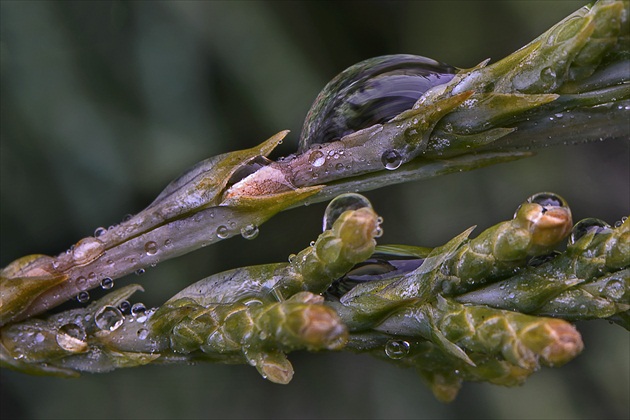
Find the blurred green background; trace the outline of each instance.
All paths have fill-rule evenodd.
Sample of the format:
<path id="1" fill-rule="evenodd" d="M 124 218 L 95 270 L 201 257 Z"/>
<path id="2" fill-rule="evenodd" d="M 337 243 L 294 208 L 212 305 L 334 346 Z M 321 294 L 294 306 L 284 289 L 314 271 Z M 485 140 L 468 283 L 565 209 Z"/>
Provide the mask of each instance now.
<path id="1" fill-rule="evenodd" d="M 147 205 L 171 179 L 196 162 L 213 155 L 252 146 L 284 128 L 292 131 L 279 154 L 293 152 L 303 119 L 318 91 L 336 74 L 355 62 L 374 56 L 397 53 L 425 55 L 459 67 L 470 67 L 487 58 L 500 60 L 582 5 L 584 1 L 246 2 L 1 1 L 0 5 L 1 143 L 0 267 L 28 253 L 58 254 L 100 226 L 110 226 Z M 143 367 L 71 379 L 33 377 L 5 370 L 0 373 L 1 418 L 597 418 L 628 418 L 630 414 L 630 335 L 621 328 L 603 321 L 578 324 L 587 346 L 580 357 L 560 369 L 542 369 L 521 388 L 509 389 L 483 384 L 466 384 L 454 404 L 439 404 L 413 371 L 400 369 L 368 357 L 341 353 L 291 354 L 296 374 L 290 385 L 280 386 L 264 381 L 252 367 L 213 365 Z M 437 246 L 473 224 L 479 230 L 511 217 L 518 204 L 534 192 L 554 191 L 570 201 L 575 220 L 595 216 L 612 223 L 630 212 L 630 153 L 627 141 L 549 148 L 530 159 L 366 193 L 385 220 L 382 242 Z M 314 240 L 321 227 L 324 203 L 282 213 L 261 227 L 259 238 L 249 242 L 237 237 L 152 268 L 141 277 L 117 280 L 117 284 L 140 282 L 147 292 L 134 298 L 155 307 L 187 285 L 210 274 L 238 266 L 282 261 Z"/>

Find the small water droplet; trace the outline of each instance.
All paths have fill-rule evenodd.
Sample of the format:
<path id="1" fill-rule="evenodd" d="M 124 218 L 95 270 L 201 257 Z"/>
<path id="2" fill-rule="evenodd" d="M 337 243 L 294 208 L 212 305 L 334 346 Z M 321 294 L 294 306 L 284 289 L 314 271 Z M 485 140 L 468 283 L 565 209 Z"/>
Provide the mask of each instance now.
<path id="1" fill-rule="evenodd" d="M 164 246 L 168 247 L 172 246 L 173 242 L 171 239 L 166 239 L 164 242 Z"/>
<path id="2" fill-rule="evenodd" d="M 107 233 L 107 229 L 103 227 L 98 227 L 94 232 L 94 237 L 97 238 L 104 234 L 106 231 Z"/>
<path id="3" fill-rule="evenodd" d="M 76 298 L 78 302 L 83 303 L 85 303 L 89 301 L 90 297 L 88 292 L 86 291 L 81 291 L 77 296 Z"/>
<path id="4" fill-rule="evenodd" d="M 381 157 L 381 160 L 386 169 L 390 170 L 394 170 L 400 167 L 402 163 L 402 155 L 397 151 L 392 149 L 384 152 Z"/>
<path id="5" fill-rule="evenodd" d="M 610 298 L 616 301 L 622 298 L 625 293 L 625 287 L 623 282 L 619 280 L 615 279 L 611 279 L 604 288 L 604 294 Z"/>
<path id="6" fill-rule="evenodd" d="M 401 359 L 406 356 L 409 352 L 410 348 L 410 344 L 406 341 L 402 340 L 389 340 L 385 346 L 385 352 L 388 357 L 395 360 Z"/>
<path id="7" fill-rule="evenodd" d="M 383 234 L 383 229 L 379 226 L 378 225 L 375 229 L 373 234 L 375 238 L 380 238 Z"/>
<path id="8" fill-rule="evenodd" d="M 227 238 L 229 235 L 229 230 L 227 226 L 223 225 L 222 225 L 217 228 L 216 233 L 218 238 L 223 239 Z"/>
<path id="9" fill-rule="evenodd" d="M 148 337 L 149 331 L 146 329 L 142 328 L 138 330 L 137 335 L 140 340 L 144 340 Z"/>
<path id="10" fill-rule="evenodd" d="M 120 308 L 121 312 L 125 313 L 131 310 L 131 305 L 127 300 L 123 300 L 119 305 L 119 310 Z"/>
<path id="11" fill-rule="evenodd" d="M 254 224 L 248 224 L 248 225 L 242 228 L 241 229 L 241 236 L 245 239 L 250 240 L 254 239 L 258 236 L 259 232 L 259 227 Z"/>
<path id="12" fill-rule="evenodd" d="M 294 263 L 297 257 L 297 255 L 295 254 L 290 254 L 288 258 L 289 263 Z"/>
<path id="13" fill-rule="evenodd" d="M 108 277 L 101 279 L 101 288 L 105 290 L 108 290 L 114 287 L 114 282 L 112 278 Z"/>
<path id="14" fill-rule="evenodd" d="M 366 207 L 368 208 L 372 208 L 372 206 L 368 199 L 362 195 L 354 193 L 346 193 L 338 196 L 329 203 L 325 211 L 323 219 L 323 231 L 331 229 L 335 221 L 346 211 L 351 210 L 355 210 Z"/>
<path id="15" fill-rule="evenodd" d="M 146 270 L 143 268 L 141 268 L 139 269 L 134 272 L 135 274 L 135 275 L 139 276 L 145 273 Z"/>
<path id="16" fill-rule="evenodd" d="M 122 221 L 125 222 L 129 221 L 133 216 L 132 214 L 127 214 L 123 217 Z"/>
<path id="17" fill-rule="evenodd" d="M 124 317 L 120 310 L 114 306 L 107 305 L 99 309 L 95 315 L 94 319 L 97 327 L 102 330 L 114 331 L 120 327 L 123 323 Z"/>
<path id="18" fill-rule="evenodd" d="M 311 152 L 308 158 L 308 162 L 313 166 L 316 167 L 320 167 L 324 164 L 326 160 L 325 156 L 321 151 L 317 150 Z"/>
<path id="19" fill-rule="evenodd" d="M 131 313 L 134 318 L 139 322 L 144 322 L 146 319 L 146 308 L 144 304 L 142 303 L 135 303 L 131 308 Z"/>
<path id="20" fill-rule="evenodd" d="M 152 255 L 156 254 L 158 250 L 158 246 L 156 242 L 152 241 L 148 241 L 145 245 L 144 248 L 147 255 Z"/>
<path id="21" fill-rule="evenodd" d="M 41 332 L 37 332 L 34 338 L 34 339 L 36 343 L 40 343 L 44 341 L 45 337 Z"/>
<path id="22" fill-rule="evenodd" d="M 88 283 L 86 277 L 82 276 L 81 276 L 77 278 L 75 282 L 77 289 L 81 291 L 84 291 L 88 289 Z"/>
<path id="23" fill-rule="evenodd" d="M 315 241 L 311 241 L 309 244 L 310 247 L 314 247 L 315 245 Z"/>

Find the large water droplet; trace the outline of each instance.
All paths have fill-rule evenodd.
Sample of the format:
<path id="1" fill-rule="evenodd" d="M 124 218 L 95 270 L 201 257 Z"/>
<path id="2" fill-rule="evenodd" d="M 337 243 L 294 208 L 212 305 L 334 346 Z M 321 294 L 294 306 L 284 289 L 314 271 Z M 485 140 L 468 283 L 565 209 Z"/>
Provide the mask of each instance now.
<path id="1" fill-rule="evenodd" d="M 156 242 L 152 241 L 148 241 L 145 245 L 144 248 L 147 255 L 152 255 L 156 254 L 158 250 L 158 246 Z"/>
<path id="2" fill-rule="evenodd" d="M 395 360 L 401 359 L 406 356 L 409 352 L 410 348 L 410 344 L 406 341 L 402 340 L 389 340 L 385 346 L 385 352 L 388 357 Z"/>
<path id="3" fill-rule="evenodd" d="M 354 193 L 346 193 L 338 196 L 329 203 L 325 211 L 323 219 L 323 231 L 331 229 L 335 221 L 346 211 L 351 210 L 355 210 L 366 207 L 368 208 L 372 208 L 370 201 L 362 195 Z"/>
<path id="4" fill-rule="evenodd" d="M 251 240 L 256 238 L 257 237 L 259 233 L 259 227 L 253 224 L 248 224 L 248 225 L 242 228 L 241 229 L 241 236 L 245 239 Z"/>
<path id="5" fill-rule="evenodd" d="M 78 353 L 87 350 L 87 343 L 85 342 L 86 334 L 82 327 L 73 323 L 69 323 L 60 327 L 56 335 L 56 342 L 64 350 L 74 353 Z"/>
<path id="6" fill-rule="evenodd" d="M 308 158 L 308 162 L 313 166 L 316 167 L 320 167 L 325 163 L 326 159 L 324 153 L 319 150 L 314 150 L 316 151 L 311 152 Z"/>
<path id="7" fill-rule="evenodd" d="M 598 234 L 610 230 L 610 226 L 604 221 L 600 219 L 594 218 L 588 218 L 582 220 L 575 224 L 569 237 L 568 242 L 569 245 L 573 245 L 588 233 L 593 232 L 594 234 Z"/>
<path id="8" fill-rule="evenodd" d="M 74 262 L 78 265 L 82 265 L 86 264 L 95 259 L 104 251 L 104 244 L 99 240 L 92 237 L 88 237 L 81 240 L 76 244 L 72 250 L 72 255 Z"/>
<path id="9" fill-rule="evenodd" d="M 382 154 L 381 159 L 382 163 L 386 169 L 390 170 L 394 170 L 400 167 L 403 160 L 401 154 L 397 151 L 392 149 L 386 151 Z"/>
<path id="10" fill-rule="evenodd" d="M 114 331 L 122 325 L 124 320 L 124 316 L 118 308 L 114 306 L 107 305 L 101 308 L 95 315 L 95 322 L 97 327 L 102 330 Z"/>
<path id="11" fill-rule="evenodd" d="M 216 231 L 217 237 L 221 239 L 226 239 L 229 235 L 229 230 L 227 226 L 223 225 L 222 225 L 218 227 Z"/>

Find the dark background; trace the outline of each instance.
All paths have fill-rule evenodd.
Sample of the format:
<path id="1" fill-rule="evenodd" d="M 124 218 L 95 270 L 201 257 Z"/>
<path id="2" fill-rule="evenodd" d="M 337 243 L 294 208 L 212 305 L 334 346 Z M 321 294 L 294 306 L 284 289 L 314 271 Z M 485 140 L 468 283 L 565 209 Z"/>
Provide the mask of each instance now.
<path id="1" fill-rule="evenodd" d="M 470 67 L 487 58 L 499 59 L 516 50 L 586 2 L 576 1 L 254 2 L 16 2 L 0 2 L 1 146 L 1 216 L 0 267 L 28 253 L 56 255 L 100 226 L 106 227 L 145 207 L 169 181 L 192 164 L 212 155 L 252 146 L 284 128 L 292 131 L 280 154 L 290 154 L 296 146 L 302 121 L 318 91 L 339 71 L 363 59 L 383 54 L 408 53 L 428 56 L 459 67 Z M 581 357 L 559 369 L 542 369 L 521 388 L 510 389 L 484 384 L 466 384 L 454 404 L 439 404 L 415 373 L 368 357 L 342 353 L 291 354 L 296 375 L 289 386 L 271 385 L 249 366 L 151 366 L 71 379 L 34 377 L 3 370 L 0 377 L 2 418 L 271 418 L 627 418 L 630 414 L 630 338 L 624 329 L 603 321 L 578 324 L 587 345 Z M 385 221 L 381 243 L 403 243 L 436 247 L 475 223 L 481 229 L 511 217 L 518 204 L 534 192 L 554 191 L 570 201 L 575 220 L 595 216 L 612 223 L 630 212 L 629 149 L 627 141 L 549 148 L 526 160 L 374 191 L 366 194 Z M 148 270 L 143 276 L 117 280 L 117 284 L 140 282 L 147 291 L 135 299 L 156 307 L 185 286 L 208 275 L 238 266 L 281 261 L 306 246 L 319 232 L 325 203 L 284 212 L 262 226 L 260 236 L 252 242 L 236 237 Z"/>

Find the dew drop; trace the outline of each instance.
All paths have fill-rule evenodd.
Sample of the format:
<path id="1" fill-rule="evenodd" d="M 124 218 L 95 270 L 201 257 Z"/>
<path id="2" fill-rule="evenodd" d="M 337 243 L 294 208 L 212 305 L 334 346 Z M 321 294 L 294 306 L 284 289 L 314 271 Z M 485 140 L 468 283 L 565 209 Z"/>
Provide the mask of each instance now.
<path id="1" fill-rule="evenodd" d="M 144 248 L 147 255 L 154 255 L 156 254 L 158 250 L 158 246 L 156 242 L 152 241 L 150 241 L 145 244 Z"/>
<path id="2" fill-rule="evenodd" d="M 81 291 L 84 291 L 88 289 L 88 282 L 86 278 L 87 277 L 81 276 L 77 278 L 75 282 L 77 289 Z"/>
<path id="3" fill-rule="evenodd" d="M 254 239 L 258 236 L 259 232 L 259 227 L 254 224 L 248 224 L 248 225 L 242 228 L 241 229 L 241 236 L 245 239 L 250 240 Z"/>
<path id="4" fill-rule="evenodd" d="M 94 232 L 94 237 L 97 238 L 104 234 L 106 231 L 107 233 L 107 229 L 103 227 L 98 227 Z"/>
<path id="5" fill-rule="evenodd" d="M 119 306 L 118 306 L 121 311 L 121 312 L 125 313 L 131 310 L 131 304 L 126 300 L 122 300 L 124 301 L 120 302 Z"/>
<path id="6" fill-rule="evenodd" d="M 222 225 L 218 227 L 216 231 L 217 237 L 221 239 L 226 239 L 229 235 L 229 230 L 226 225 Z"/>
<path id="7" fill-rule="evenodd" d="M 101 279 L 101 288 L 105 290 L 108 290 L 114 287 L 114 282 L 112 278 L 108 277 Z"/>
<path id="8" fill-rule="evenodd" d="M 172 246 L 173 242 L 171 239 L 166 239 L 164 242 L 164 246 L 168 247 Z"/>
<path id="9" fill-rule="evenodd" d="M 138 330 L 137 335 L 140 340 L 144 340 L 148 337 L 149 331 L 146 329 L 143 328 Z"/>
<path id="10" fill-rule="evenodd" d="M 42 343 L 44 341 L 45 337 L 41 332 L 39 332 L 35 335 L 35 339 L 34 337 L 36 343 Z"/>
<path id="11" fill-rule="evenodd" d="M 308 158 L 308 162 L 313 166 L 316 167 L 320 167 L 324 164 L 326 160 L 325 156 L 321 151 L 317 150 L 311 152 Z"/>
<path id="12" fill-rule="evenodd" d="M 325 211 L 323 219 L 323 231 L 331 229 L 335 221 L 346 211 L 351 210 L 355 210 L 366 207 L 368 208 L 372 208 L 372 206 L 368 199 L 362 195 L 354 193 L 346 193 L 338 196 L 329 203 Z"/>
<path id="13" fill-rule="evenodd" d="M 410 348 L 410 344 L 406 341 L 402 340 L 389 340 L 385 346 L 385 352 L 388 357 L 395 360 L 401 359 L 406 356 L 409 352 Z"/>
<path id="14" fill-rule="evenodd" d="M 402 163 L 402 155 L 397 151 L 392 149 L 386 151 L 382 154 L 381 159 L 382 163 L 386 169 L 390 170 L 394 170 L 400 167 Z"/>
<path id="15" fill-rule="evenodd" d="M 611 228 L 607 223 L 600 219 L 594 218 L 588 218 L 582 220 L 575 224 L 569 237 L 568 242 L 569 245 L 573 245 L 583 237 L 592 231 L 595 234 L 603 233 Z"/>
<path id="16" fill-rule="evenodd" d="M 86 291 L 81 291 L 77 296 L 76 298 L 78 302 L 83 303 L 85 303 L 89 301 L 90 297 L 88 292 Z"/>
<path id="17" fill-rule="evenodd" d="M 288 258 L 289 263 L 294 263 L 296 261 L 297 255 L 295 254 L 290 254 Z"/>
<path id="18" fill-rule="evenodd" d="M 603 290 L 604 294 L 615 301 L 621 299 L 625 293 L 625 289 L 624 284 L 622 281 L 615 279 L 611 279 L 606 285 Z"/>
<path id="19" fill-rule="evenodd" d="M 124 320 L 124 316 L 118 308 L 114 306 L 107 305 L 98 310 L 94 318 L 97 327 L 102 330 L 114 331 L 122 325 Z"/>
<path id="20" fill-rule="evenodd" d="M 88 237 L 81 240 L 76 244 L 72 250 L 72 257 L 76 265 L 82 265 L 86 264 L 95 259 L 104 251 L 104 244 L 99 240 L 92 237 Z"/>
<path id="21" fill-rule="evenodd" d="M 56 335 L 56 342 L 64 350 L 74 353 L 84 352 L 87 348 L 87 343 L 85 342 L 86 334 L 82 327 L 73 323 L 69 323 L 60 327 Z"/>
<path id="22" fill-rule="evenodd" d="M 139 269 L 134 272 L 135 274 L 135 275 L 139 276 L 145 273 L 146 270 L 143 268 L 141 268 Z"/>
<path id="23" fill-rule="evenodd" d="M 147 316 L 146 315 L 146 308 L 144 304 L 142 303 L 135 303 L 131 308 L 131 313 L 134 318 L 139 322 L 143 322 L 146 321 Z"/>

